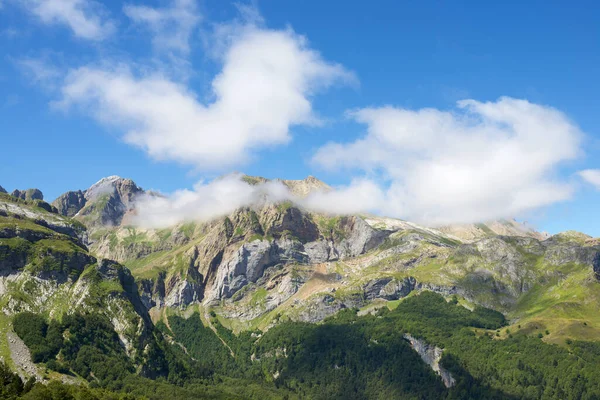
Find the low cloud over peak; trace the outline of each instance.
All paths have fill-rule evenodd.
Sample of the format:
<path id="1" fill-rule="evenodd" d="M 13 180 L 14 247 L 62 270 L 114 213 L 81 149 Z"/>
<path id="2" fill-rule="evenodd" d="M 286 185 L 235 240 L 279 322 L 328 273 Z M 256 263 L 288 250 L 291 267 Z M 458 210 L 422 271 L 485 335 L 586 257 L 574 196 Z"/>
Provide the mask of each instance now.
<path id="1" fill-rule="evenodd" d="M 136 214 L 132 221 L 136 225 L 147 228 L 159 228 L 168 227 L 186 221 L 209 221 L 229 214 L 242 207 L 259 207 L 267 203 L 276 203 L 284 201 L 290 201 L 299 207 L 312 211 L 333 214 L 350 214 L 364 212 L 378 207 L 377 201 L 381 198 L 378 187 L 371 182 L 357 181 L 347 187 L 333 188 L 316 186 L 310 191 L 301 195 L 292 191 L 285 183 L 291 181 L 272 180 L 261 180 L 251 183 L 240 174 L 231 174 L 209 182 L 199 182 L 190 190 L 179 190 L 168 196 L 145 195 L 138 199 L 136 206 Z"/>

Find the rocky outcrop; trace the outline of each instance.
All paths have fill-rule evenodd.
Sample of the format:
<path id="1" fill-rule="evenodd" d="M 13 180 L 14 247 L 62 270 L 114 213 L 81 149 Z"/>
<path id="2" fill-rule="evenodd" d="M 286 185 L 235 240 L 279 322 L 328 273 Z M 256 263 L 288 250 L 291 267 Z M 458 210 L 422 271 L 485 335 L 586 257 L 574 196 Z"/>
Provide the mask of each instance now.
<path id="1" fill-rule="evenodd" d="M 341 258 L 350 257 L 355 257 L 379 246 L 392 233 L 389 231 L 374 229 L 361 218 L 357 216 L 342 217 L 339 224 L 342 231 L 342 240 L 336 245 L 336 249 Z"/>
<path id="2" fill-rule="evenodd" d="M 60 214 L 65 216 L 72 217 L 74 216 L 85 206 L 86 202 L 85 193 L 80 190 L 75 191 L 70 191 L 63 194 L 51 203 L 57 210 Z"/>
<path id="3" fill-rule="evenodd" d="M 7 193 L 7 192 L 1 185 L 0 188 L 0 193 Z"/>
<path id="4" fill-rule="evenodd" d="M 319 240 L 317 241 L 311 242 L 304 244 L 304 250 L 310 260 L 311 263 L 320 263 L 328 261 L 335 260 L 339 259 L 339 254 L 334 242 L 330 240 Z"/>
<path id="5" fill-rule="evenodd" d="M 43 200 L 43 196 L 42 192 L 38 189 L 32 188 L 34 189 L 20 190 L 16 189 L 10 194 L 14 197 L 24 200 Z"/>
<path id="6" fill-rule="evenodd" d="M 417 288 L 417 280 L 413 277 L 409 277 L 402 279 L 396 279 L 389 277 L 373 280 L 367 283 L 363 288 L 366 299 L 373 300 L 378 298 L 388 300 L 396 300 L 405 297 Z"/>
<path id="7" fill-rule="evenodd" d="M 184 274 L 172 276 L 165 284 L 165 295 L 163 301 L 164 305 L 168 307 L 183 307 L 191 304 L 200 302 L 202 298 L 204 290 L 203 283 L 203 276 L 195 269 L 191 267 Z"/>
<path id="8" fill-rule="evenodd" d="M 409 334 L 405 334 L 404 337 L 410 344 L 412 348 L 416 351 L 425 363 L 429 365 L 434 372 L 440 376 L 446 388 L 450 388 L 454 386 L 456 382 L 451 373 L 443 368 L 439 363 L 442 357 L 443 351 L 440 347 L 430 345 L 421 340 L 414 337 Z"/>
<path id="9" fill-rule="evenodd" d="M 600 245 L 586 245 L 586 243 L 581 243 L 582 238 L 580 237 L 576 240 L 563 239 L 565 237 L 553 237 L 543 242 L 542 242 L 545 246 L 544 260 L 549 264 L 557 266 L 573 263 L 592 266 L 600 253 Z"/>
<path id="10" fill-rule="evenodd" d="M 358 294 L 352 295 L 343 299 L 337 298 L 333 293 L 310 297 L 302 304 L 297 304 L 297 306 L 300 310 L 296 312 L 292 319 L 299 321 L 314 323 L 319 322 L 326 318 L 335 314 L 342 309 L 351 308 L 358 308 L 363 306 L 365 302 L 362 296 Z"/>
<path id="11" fill-rule="evenodd" d="M 285 204 L 271 204 L 264 207 L 260 213 L 260 222 L 266 235 L 270 235 L 276 238 L 284 236 L 296 239 L 303 243 L 314 241 L 318 239 L 320 235 L 319 229 L 309 216 L 296 207 L 283 203 Z"/>

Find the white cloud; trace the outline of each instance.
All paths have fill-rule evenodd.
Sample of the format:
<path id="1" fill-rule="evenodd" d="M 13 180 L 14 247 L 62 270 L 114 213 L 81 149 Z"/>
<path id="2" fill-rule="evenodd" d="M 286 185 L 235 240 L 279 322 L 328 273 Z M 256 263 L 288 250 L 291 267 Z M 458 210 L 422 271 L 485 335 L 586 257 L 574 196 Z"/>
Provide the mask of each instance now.
<path id="1" fill-rule="evenodd" d="M 600 170 L 598 169 L 587 169 L 578 172 L 578 175 L 583 179 L 590 184 L 595 186 L 599 191 L 600 189 Z"/>
<path id="2" fill-rule="evenodd" d="M 206 222 L 229 214 L 242 207 L 252 207 L 285 201 L 292 201 L 297 206 L 310 211 L 332 214 L 350 214 L 362 212 L 377 208 L 380 204 L 376 203 L 381 197 L 380 189 L 371 182 L 363 181 L 357 181 L 348 187 L 343 187 L 325 191 L 313 191 L 306 197 L 300 197 L 293 195 L 285 185 L 277 181 L 272 181 L 255 185 L 250 185 L 242 180 L 242 175 L 232 174 L 207 183 L 201 182 L 197 183 L 192 190 L 179 190 L 168 196 L 145 195 L 136 202 L 136 214 L 131 223 L 146 228 L 160 228 L 169 227 L 185 221 L 197 221 Z"/>
<path id="3" fill-rule="evenodd" d="M 570 198 L 573 188 L 568 184 L 554 178 L 553 174 L 560 163 L 578 157 L 582 132 L 558 110 L 526 101 L 504 97 L 495 102 L 459 101 L 457 110 L 449 112 L 432 109 L 411 110 L 389 107 L 359 109 L 348 114 L 368 127 L 366 136 L 354 142 L 346 144 L 329 143 L 319 150 L 312 161 L 328 169 L 344 167 L 354 168 L 383 176 L 390 183 L 380 201 L 379 213 L 434 225 L 451 223 L 484 221 L 505 217 L 516 216 L 527 211 Z"/>
<path id="4" fill-rule="evenodd" d="M 157 49 L 182 53 L 186 56 L 190 51 L 190 38 L 200 19 L 195 0 L 172 0 L 172 6 L 163 8 L 154 8 L 146 6 L 134 5 L 129 4 L 124 6 L 124 12 L 135 24 L 144 25 L 153 33 L 152 43 Z"/>
<path id="5" fill-rule="evenodd" d="M 380 202 L 385 195 L 379 186 L 373 182 L 365 179 L 354 179 L 349 186 L 336 188 L 329 191 L 313 191 L 307 197 L 300 199 L 292 199 L 296 204 L 311 211 L 329 214 L 337 214 L 344 215 L 368 212 L 380 209 L 383 205 Z"/>
<path id="6" fill-rule="evenodd" d="M 86 67 L 71 71 L 62 89 L 62 106 L 78 105 L 83 107 L 104 123 L 112 124 L 125 131 L 125 141 L 146 150 L 154 159 L 172 160 L 206 169 L 221 169 L 246 162 L 252 153 L 259 148 L 287 143 L 290 139 L 289 130 L 292 125 L 319 123 L 318 117 L 313 113 L 310 96 L 338 81 L 352 80 L 354 76 L 339 65 L 327 62 L 315 51 L 309 48 L 305 38 L 289 30 L 282 31 L 260 28 L 254 25 L 248 25 L 236 31 L 222 57 L 223 68 L 212 82 L 213 103 L 207 104 L 199 101 L 191 90 L 159 74 L 136 75 L 127 67 L 116 68 Z"/>
<path id="7" fill-rule="evenodd" d="M 22 3 L 25 8 L 40 19 L 44 24 L 61 24 L 69 26 L 76 36 L 84 39 L 95 40 L 101 40 L 112 34 L 115 28 L 114 23 L 104 16 L 104 10 L 100 3 L 90 0 L 24 0 Z"/>

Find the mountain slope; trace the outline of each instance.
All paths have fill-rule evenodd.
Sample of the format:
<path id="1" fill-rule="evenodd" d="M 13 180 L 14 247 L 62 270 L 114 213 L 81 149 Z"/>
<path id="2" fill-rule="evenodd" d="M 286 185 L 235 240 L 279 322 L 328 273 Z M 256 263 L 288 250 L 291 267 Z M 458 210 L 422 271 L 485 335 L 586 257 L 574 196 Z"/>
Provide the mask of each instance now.
<path id="1" fill-rule="evenodd" d="M 516 223 L 503 221 L 458 228 L 435 229 L 396 219 L 360 215 L 336 216 L 309 212 L 290 202 L 266 203 L 240 209 L 209 222 L 188 222 L 165 229 L 142 229 L 128 225 L 128 216 L 135 212 L 135 200 L 145 192 L 130 180 L 109 176 L 84 191 L 66 193 L 52 204 L 0 194 L 0 355 L 24 377 L 94 385 L 152 398 L 448 398 L 551 398 L 595 398 L 600 350 L 596 342 L 600 337 L 600 241 L 572 231 L 547 238 Z M 280 181 L 301 196 L 329 188 L 311 176 L 303 181 Z M 265 182 L 265 178 L 245 177 L 253 183 Z"/>
<path id="2" fill-rule="evenodd" d="M 28 202 L 7 196 L 0 199 L 0 309 L 4 318 L 24 312 L 31 312 L 59 320 L 74 314 L 91 314 L 104 316 L 115 330 L 129 357 L 144 360 L 143 353 L 152 329 L 150 318 L 140 300 L 134 279 L 126 268 L 109 260 L 98 260 L 90 254 L 84 242 L 87 237 L 84 227 L 77 222 L 39 208 L 37 202 Z M 5 332 L 0 340 L 4 342 L 7 338 Z"/>

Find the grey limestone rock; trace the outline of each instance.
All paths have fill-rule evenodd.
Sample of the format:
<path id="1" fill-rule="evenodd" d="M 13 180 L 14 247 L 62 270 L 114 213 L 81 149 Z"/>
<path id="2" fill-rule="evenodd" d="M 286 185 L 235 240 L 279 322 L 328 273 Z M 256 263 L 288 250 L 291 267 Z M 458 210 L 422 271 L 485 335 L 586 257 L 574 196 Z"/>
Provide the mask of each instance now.
<path id="1" fill-rule="evenodd" d="M 63 194 L 51 203 L 57 209 L 60 214 L 70 217 L 72 217 L 75 215 L 85 206 L 86 202 L 85 193 L 80 190 L 76 191 L 70 191 Z"/>
<path id="2" fill-rule="evenodd" d="M 430 345 L 421 340 L 414 337 L 409 334 L 405 334 L 404 337 L 410 344 L 412 348 L 416 351 L 425 363 L 429 365 L 434 372 L 439 375 L 447 389 L 457 384 L 451 373 L 438 364 L 443 354 L 443 350 L 436 346 Z"/>

